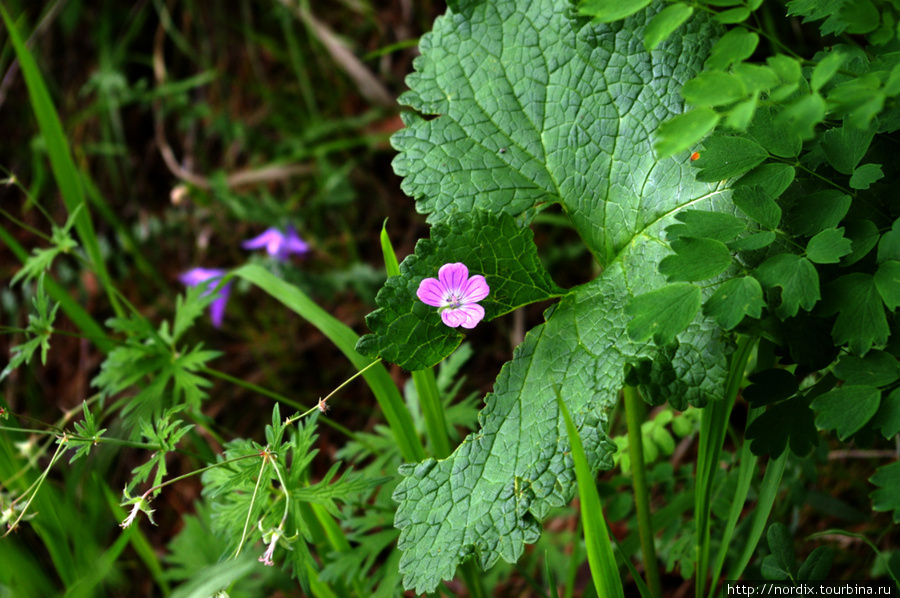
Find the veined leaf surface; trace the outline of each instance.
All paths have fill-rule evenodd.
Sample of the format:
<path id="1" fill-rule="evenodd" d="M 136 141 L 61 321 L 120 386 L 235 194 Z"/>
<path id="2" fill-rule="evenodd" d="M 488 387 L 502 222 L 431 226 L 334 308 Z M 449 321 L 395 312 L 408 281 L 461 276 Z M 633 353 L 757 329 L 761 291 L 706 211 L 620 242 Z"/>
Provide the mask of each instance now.
<path id="1" fill-rule="evenodd" d="M 688 154 L 658 160 L 651 147 L 660 122 L 683 112 L 679 87 L 701 69 L 717 30 L 704 16 L 687 21 L 669 40 L 650 53 L 643 48 L 644 26 L 662 7 L 657 4 L 623 22 L 604 25 L 577 17 L 569 1 L 458 1 L 421 42 L 421 54 L 401 101 L 422 114 L 405 114 L 406 127 L 392 141 L 400 153 L 393 163 L 406 191 L 432 224 L 451 225 L 491 212 L 513 216 L 522 227 L 541 208 L 559 203 L 603 270 L 597 279 L 568 291 L 545 315 L 547 322 L 531 330 L 501 372 L 480 416 L 480 429 L 469 435 L 448 459 L 404 466 L 404 479 L 395 493 L 405 586 L 418 592 L 433 591 L 442 579 L 450 579 L 461 560 L 474 556 L 484 569 L 501 557 L 512 562 L 540 535 L 540 518 L 573 497 L 575 478 L 565 426 L 554 397 L 561 395 L 577 423 L 592 468 L 610 468 L 613 446 L 605 439 L 606 413 L 615 402 L 627 374 L 654 403 L 671 398 L 676 406 L 703 403 L 719 394 L 725 374 L 725 347 L 713 322 L 699 317 L 674 343 L 663 348 L 627 337 L 625 307 L 633 297 L 667 284 L 656 267 L 670 252 L 663 231 L 683 209 L 736 212 L 720 184 L 697 183 L 690 171 Z M 391 287 L 411 287 L 417 277 L 435 276 L 415 266 L 457 261 L 440 252 L 449 245 L 428 241 Z M 425 362 L 451 352 L 459 341 L 442 343 L 429 340 Z M 496 276 L 515 278 L 498 264 L 482 264 Z M 376 355 L 381 348 L 371 335 L 362 350 Z M 394 351 L 408 351 L 407 360 L 416 361 L 416 343 Z M 382 310 L 379 324 L 388 330 L 390 316 Z"/>

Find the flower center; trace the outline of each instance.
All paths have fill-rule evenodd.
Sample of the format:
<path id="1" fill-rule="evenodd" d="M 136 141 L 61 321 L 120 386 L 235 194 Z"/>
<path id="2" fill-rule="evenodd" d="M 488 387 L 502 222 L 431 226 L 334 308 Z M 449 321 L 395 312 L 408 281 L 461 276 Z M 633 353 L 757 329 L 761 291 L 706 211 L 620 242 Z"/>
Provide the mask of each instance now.
<path id="1" fill-rule="evenodd" d="M 458 294 L 454 292 L 450 292 L 445 300 L 448 303 L 447 308 L 454 309 L 458 309 L 461 305 L 461 298 Z"/>

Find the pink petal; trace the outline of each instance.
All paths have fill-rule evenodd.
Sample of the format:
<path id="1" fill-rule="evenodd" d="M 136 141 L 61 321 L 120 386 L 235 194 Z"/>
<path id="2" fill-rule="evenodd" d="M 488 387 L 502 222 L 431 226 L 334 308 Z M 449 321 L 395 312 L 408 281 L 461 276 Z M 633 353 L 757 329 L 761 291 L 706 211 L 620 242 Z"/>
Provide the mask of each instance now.
<path id="1" fill-rule="evenodd" d="M 468 277 L 468 269 L 463 263 L 450 263 L 442 266 L 439 271 L 439 279 L 449 291 L 459 293 L 462 288 L 465 284 Z"/>
<path id="2" fill-rule="evenodd" d="M 283 252 L 287 255 L 294 253 L 299 254 L 303 254 L 309 252 L 309 245 L 300 237 L 295 228 L 291 226 L 287 230 L 284 241 Z"/>
<path id="3" fill-rule="evenodd" d="M 463 328 L 470 329 L 474 328 L 484 317 L 485 313 L 483 307 L 477 304 L 467 304 L 454 311 L 464 314 L 464 319 L 461 325 Z"/>
<path id="4" fill-rule="evenodd" d="M 488 286 L 484 277 L 480 275 L 470 277 L 462 291 L 462 295 L 461 299 L 463 303 L 473 303 L 481 300 L 487 297 L 490 291 L 489 286 Z"/>
<path id="5" fill-rule="evenodd" d="M 436 307 L 440 307 L 444 305 L 444 299 L 447 291 L 444 285 L 436 279 L 432 278 L 426 278 L 420 282 L 417 292 L 417 297 L 426 304 Z"/>
<path id="6" fill-rule="evenodd" d="M 187 286 L 195 286 L 214 279 L 222 277 L 225 273 L 225 271 L 220 269 L 211 269 L 201 268 L 194 268 L 180 275 L 179 280 Z"/>
<path id="7" fill-rule="evenodd" d="M 450 327 L 454 328 L 458 327 L 466 322 L 467 317 L 465 313 L 463 313 L 461 309 L 446 309 L 441 312 L 441 317 L 444 324 Z"/>
<path id="8" fill-rule="evenodd" d="M 220 290 L 218 295 L 214 301 L 210 304 L 210 315 L 212 323 L 215 328 L 220 328 L 223 322 L 225 309 L 227 304 L 230 292 L 230 283 L 228 283 Z"/>
<path id="9" fill-rule="evenodd" d="M 268 253 L 273 255 L 277 251 L 277 247 L 283 242 L 283 236 L 281 232 L 274 228 L 269 228 L 261 234 L 251 239 L 246 240 L 242 243 L 242 247 L 246 249 L 254 249 L 266 247 Z"/>
<path id="10" fill-rule="evenodd" d="M 461 326 L 467 329 L 472 329 L 484 318 L 484 310 L 480 305 L 474 304 L 469 304 L 456 309 L 447 309 L 441 312 L 441 316 L 442 320 L 447 326 L 455 328 Z"/>

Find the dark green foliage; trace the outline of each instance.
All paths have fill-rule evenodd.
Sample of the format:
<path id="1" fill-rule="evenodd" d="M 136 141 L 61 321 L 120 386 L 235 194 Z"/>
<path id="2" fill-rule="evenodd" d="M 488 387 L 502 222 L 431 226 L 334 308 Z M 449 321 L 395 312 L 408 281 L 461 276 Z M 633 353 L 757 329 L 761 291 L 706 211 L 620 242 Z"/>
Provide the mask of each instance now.
<path id="1" fill-rule="evenodd" d="M 814 413 L 810 408 L 807 400 L 801 396 L 771 406 L 751 424 L 747 430 L 746 436 L 751 442 L 751 449 L 754 455 L 769 455 L 773 458 L 782 454 L 789 444 L 791 452 L 799 456 L 808 455 L 811 449 L 818 444 L 818 436 L 814 420 Z"/>
<path id="2" fill-rule="evenodd" d="M 799 390 L 799 385 L 794 375 L 783 369 L 773 368 L 755 373 L 750 376 L 750 385 L 744 389 L 743 394 L 744 398 L 756 407 L 775 403 L 791 397 Z"/>
<path id="3" fill-rule="evenodd" d="M 900 462 L 896 462 L 880 468 L 869 480 L 877 489 L 871 493 L 873 504 L 873 509 L 877 511 L 893 511 L 893 523 L 900 523 Z"/>
<path id="4" fill-rule="evenodd" d="M 777 581 L 810 581 L 826 579 L 834 559 L 834 551 L 831 547 L 825 546 L 816 547 L 798 569 L 793 543 L 793 539 L 786 526 L 780 523 L 775 523 L 769 526 L 767 533 L 767 538 L 770 554 L 763 559 L 761 570 L 762 574 L 765 579 Z"/>
<path id="5" fill-rule="evenodd" d="M 693 320 L 701 305 L 701 292 L 698 286 L 685 283 L 675 283 L 644 294 L 632 301 L 626 309 L 625 314 L 633 317 L 627 328 L 629 336 L 636 341 L 643 341 L 652 337 L 657 344 L 664 345 L 673 341 L 676 335 L 680 332 Z"/>
<path id="6" fill-rule="evenodd" d="M 851 242 L 843 236 L 844 230 L 841 228 L 828 228 L 815 235 L 808 243 L 806 249 L 808 259 L 814 263 L 823 264 L 829 264 L 838 263 L 842 257 L 852 252 Z"/>
<path id="7" fill-rule="evenodd" d="M 851 198 L 837 190 L 826 190 L 802 196 L 798 199 L 788 215 L 788 224 L 797 235 L 812 237 L 824 230 L 837 227 L 847 214 L 851 204 Z"/>
<path id="8" fill-rule="evenodd" d="M 762 565 L 762 574 L 766 579 L 775 580 L 787 580 L 793 578 L 796 568 L 793 540 L 785 526 L 779 523 L 770 525 L 767 532 L 767 540 L 771 554 L 764 559 Z"/>
<path id="9" fill-rule="evenodd" d="M 809 260 L 789 253 L 782 253 L 772 257 L 758 267 L 753 274 L 766 290 L 778 287 L 781 291 L 780 302 L 776 304 L 774 311 L 782 319 L 796 315 L 801 306 L 806 311 L 810 311 L 820 298 L 818 273 L 815 268 Z"/>
<path id="10" fill-rule="evenodd" d="M 868 385 L 846 385 L 835 389 L 815 399 L 811 406 L 817 413 L 816 420 L 816 426 L 821 429 L 833 429 L 842 440 L 848 438 L 863 427 L 872 417 L 877 412 L 881 395 L 878 389 Z"/>
<path id="11" fill-rule="evenodd" d="M 718 325 L 725 330 L 730 330 L 734 328 L 746 317 L 759 318 L 766 304 L 763 298 L 762 288 L 757 280 L 748 276 L 731 279 L 722 284 L 704 304 L 703 309 L 705 314 L 713 317 Z"/>

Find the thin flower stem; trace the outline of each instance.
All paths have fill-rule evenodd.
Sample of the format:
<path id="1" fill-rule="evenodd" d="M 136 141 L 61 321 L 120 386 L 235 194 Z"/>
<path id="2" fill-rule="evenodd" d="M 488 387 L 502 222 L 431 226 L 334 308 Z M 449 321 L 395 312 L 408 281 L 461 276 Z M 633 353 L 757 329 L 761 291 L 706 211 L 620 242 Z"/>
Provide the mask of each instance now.
<path id="1" fill-rule="evenodd" d="M 307 410 L 305 406 L 296 401 L 278 393 L 257 385 L 232 376 L 218 370 L 205 366 L 198 369 L 200 372 L 240 386 L 246 389 L 268 397 L 299 410 Z M 343 426 L 322 414 L 319 419 L 320 421 L 352 440 L 360 443 L 364 445 L 375 454 L 381 454 L 381 450 L 366 442 L 351 430 Z M 319 407 L 317 406 L 307 411 L 310 413 Z"/>
<path id="2" fill-rule="evenodd" d="M 278 527 L 281 531 L 286 521 L 289 513 L 290 497 L 287 489 L 287 485 L 284 480 L 276 462 L 273 459 L 273 467 L 281 485 L 281 489 L 285 496 L 285 507 L 283 515 Z"/>
<path id="3" fill-rule="evenodd" d="M 38 237 L 44 241 L 50 243 L 51 241 L 51 237 L 32 227 L 20 220 L 16 218 L 6 210 L 0 208 L 0 214 L 12 222 L 19 227 Z"/>
<path id="4" fill-rule="evenodd" d="M 30 204 L 34 205 L 51 224 L 55 224 L 55 222 L 47 210 L 36 200 L 13 172 L 1 166 L 0 171 L 4 172 L 8 178 L 3 182 L 6 184 L 11 184 L 17 187 L 27 199 Z M 26 225 L 21 224 L 16 220 L 11 218 L 15 223 L 32 233 L 37 235 L 49 242 L 50 238 Z"/>
<path id="5" fill-rule="evenodd" d="M 8 485 L 33 467 L 38 459 L 43 456 L 49 447 L 53 442 L 53 438 L 48 438 L 47 442 L 29 457 L 28 463 L 3 483 Z M 59 434 L 65 434 L 63 427 L 69 421 L 78 413 L 78 409 L 73 408 L 65 412 L 61 418 L 55 423 L 48 426 L 52 428 Z M 25 416 L 18 415 L 7 411 L 8 415 L 27 420 L 42 425 L 49 425 Z M 89 405 L 100 398 L 99 393 L 83 401 Z M 4 430 L 19 431 L 19 428 L 3 428 Z M 32 433 L 41 433 L 48 434 L 46 432 L 36 430 Z"/>
<path id="6" fill-rule="evenodd" d="M 213 464 L 185 474 L 176 477 L 152 487 L 142 494 L 142 498 L 146 499 L 150 493 L 160 490 L 164 487 L 193 476 L 215 468 L 233 463 L 242 460 L 250 458 L 257 458 L 261 455 L 246 455 L 219 462 Z"/>
<path id="7" fill-rule="evenodd" d="M 289 425 L 298 420 L 303 418 L 317 410 L 322 410 L 322 406 L 327 404 L 328 400 L 353 380 L 363 374 L 369 369 L 380 363 L 382 358 L 378 358 L 349 378 L 336 388 L 328 395 L 324 399 L 320 399 L 319 404 L 315 407 L 309 409 L 303 413 L 293 416 L 285 421 L 285 425 Z"/>
<path id="8" fill-rule="evenodd" d="M 20 511 L 19 515 L 13 522 L 8 525 L 8 530 L 4 535 L 0 537 L 4 537 L 16 529 L 19 523 L 25 515 L 31 502 L 32 502 L 49 472 L 61 455 L 62 450 L 68 439 L 64 435 L 60 440 L 58 447 L 49 464 L 35 482 L 26 491 L 19 499 L 13 500 L 10 505 L 10 509 L 22 498 L 26 495 L 30 497 Z"/>
<path id="9" fill-rule="evenodd" d="M 13 327 L 5 326 L 0 326 L 0 334 L 23 334 L 30 329 L 24 328 Z"/>
<path id="10" fill-rule="evenodd" d="M 263 453 L 262 466 L 251 499 L 250 505 L 240 541 L 233 558 L 238 558 L 244 542 L 247 536 L 247 531 L 253 510 L 253 506 L 255 502 L 261 482 L 263 478 L 270 454 L 267 447 Z"/>
<path id="11" fill-rule="evenodd" d="M 90 441 L 99 444 L 101 443 L 134 448 L 142 448 L 150 450 L 159 450 L 163 447 L 154 444 L 128 441 L 115 438 L 103 437 L 91 438 L 93 437 L 83 437 L 69 434 L 66 439 L 77 441 Z M 26 433 L 36 435 L 43 435 L 58 436 L 61 431 L 51 430 L 43 430 L 23 428 L 17 428 L 5 426 L 0 426 L 0 431 L 7 431 L 17 433 Z"/>

